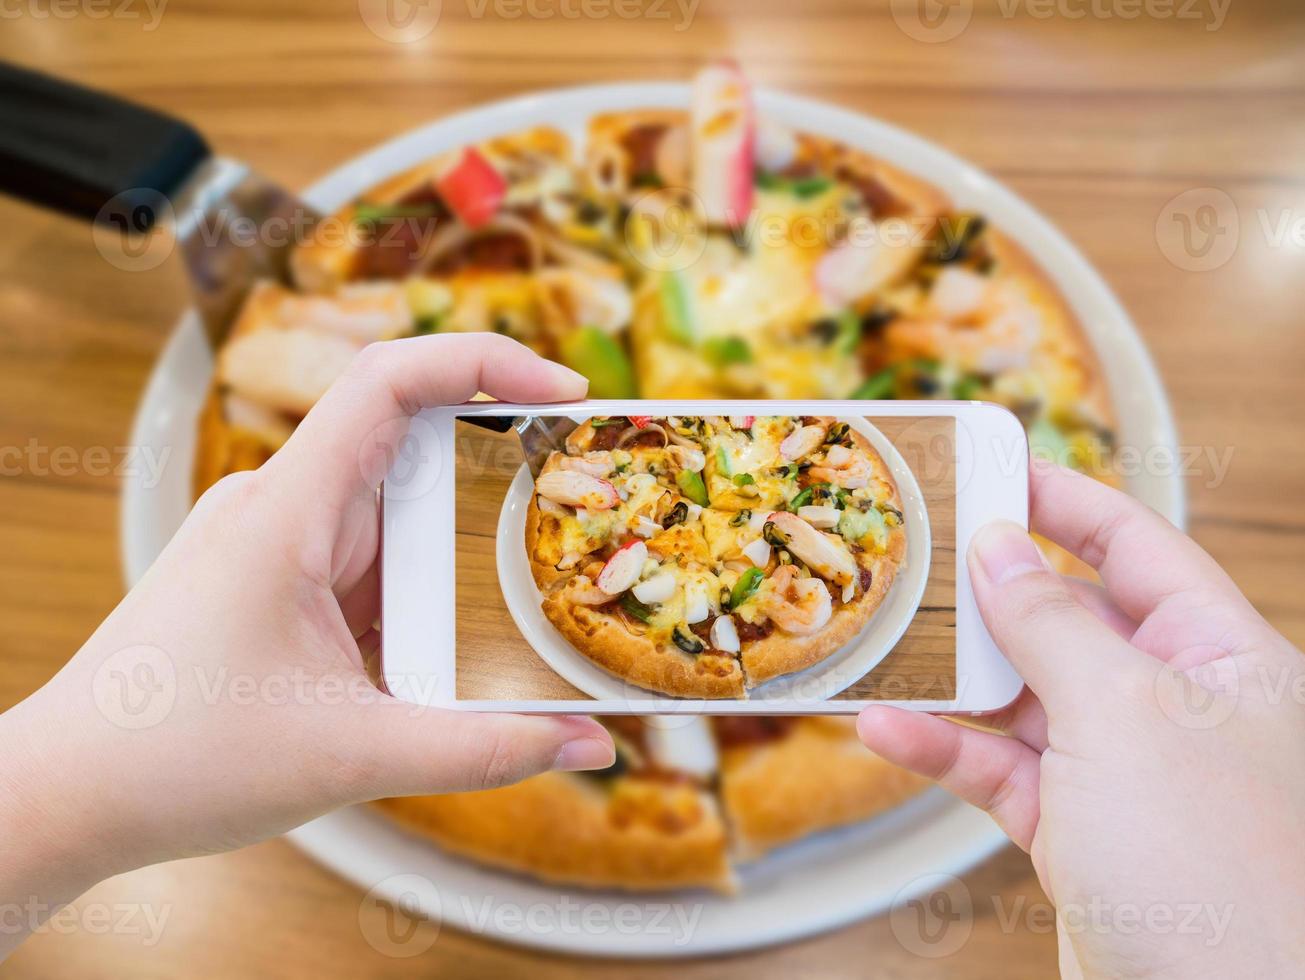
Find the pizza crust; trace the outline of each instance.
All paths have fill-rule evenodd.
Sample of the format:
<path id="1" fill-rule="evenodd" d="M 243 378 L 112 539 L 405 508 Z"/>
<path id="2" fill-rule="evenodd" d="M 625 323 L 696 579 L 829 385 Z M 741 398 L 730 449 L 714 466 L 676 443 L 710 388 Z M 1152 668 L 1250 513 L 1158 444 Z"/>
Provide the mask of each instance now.
<path id="1" fill-rule="evenodd" d="M 818 832 L 866 820 L 895 807 L 928 788 L 929 780 L 894 766 L 866 750 L 855 734 L 855 719 L 843 717 L 809 717 L 797 719 L 783 738 L 720 748 L 719 794 L 731 832 L 734 855 L 741 860 L 753 860 L 773 849 Z"/>
<path id="2" fill-rule="evenodd" d="M 544 597 L 543 612 L 569 643 L 590 660 L 634 686 L 650 691 L 659 691 L 676 697 L 714 699 L 746 697 L 743 671 L 734 658 L 707 654 L 692 655 L 657 644 L 645 637 L 632 634 L 617 617 L 592 608 L 566 602 L 564 590 Z M 640 691 L 631 689 L 630 696 L 636 698 L 642 696 Z"/>
<path id="3" fill-rule="evenodd" d="M 635 890 L 660 890 L 703 887 L 730 894 L 738 885 L 728 859 L 726 828 L 714 798 L 692 786 L 621 777 L 609 788 L 593 777 L 548 772 L 505 788 L 459 794 L 388 799 L 374 805 L 409 829 L 440 844 L 448 851 L 492 866 L 531 874 L 560 884 Z M 681 817 L 697 814 L 696 822 L 681 823 Z"/>

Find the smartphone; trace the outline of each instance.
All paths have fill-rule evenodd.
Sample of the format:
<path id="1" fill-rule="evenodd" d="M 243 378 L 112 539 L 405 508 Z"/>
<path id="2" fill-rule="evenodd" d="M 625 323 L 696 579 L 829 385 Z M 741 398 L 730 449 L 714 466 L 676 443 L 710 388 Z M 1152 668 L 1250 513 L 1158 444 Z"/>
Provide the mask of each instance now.
<path id="1" fill-rule="evenodd" d="M 470 710 L 655 714 L 852 713 L 871 702 L 922 710 L 981 714 L 997 710 L 1016 698 L 1022 682 L 989 637 L 973 600 L 965 558 L 971 536 L 988 521 L 1004 519 L 1028 526 L 1027 440 L 1018 418 L 1001 406 L 975 402 L 886 402 L 594 401 L 556 406 L 483 402 L 426 410 L 413 419 L 382 487 L 382 677 L 388 692 L 411 702 Z"/>

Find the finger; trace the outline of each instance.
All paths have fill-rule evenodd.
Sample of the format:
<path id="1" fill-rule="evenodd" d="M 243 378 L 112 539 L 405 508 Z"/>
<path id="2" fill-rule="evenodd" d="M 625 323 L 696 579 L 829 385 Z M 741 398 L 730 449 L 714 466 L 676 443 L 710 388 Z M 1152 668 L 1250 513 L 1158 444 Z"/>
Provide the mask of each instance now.
<path id="1" fill-rule="evenodd" d="M 370 345 L 355 358 L 344 375 L 320 399 L 272 462 L 287 492 L 293 494 L 299 504 L 325 505 L 337 511 L 360 498 L 369 503 L 397 453 L 412 415 L 430 406 L 464 403 L 479 391 L 504 401 L 541 402 L 582 399 L 587 391 L 587 379 L 569 369 L 544 359 L 510 338 L 490 333 L 414 337 Z"/>
<path id="2" fill-rule="evenodd" d="M 1108 591 L 1124 614 L 1140 624 L 1163 600 L 1187 592 L 1213 594 L 1250 608 L 1234 583 L 1202 548 L 1153 510 L 1125 494 L 1091 478 L 1045 460 L 1032 459 L 1030 465 L 1031 523 L 1033 528 L 1099 570 Z"/>
<path id="3" fill-rule="evenodd" d="M 352 636 L 356 639 L 372 628 L 378 619 L 380 608 L 380 590 L 379 563 L 374 561 L 350 591 L 340 597 L 339 603 L 341 611 Z"/>
<path id="4" fill-rule="evenodd" d="M 361 731 L 358 735 L 371 797 L 455 792 L 496 788 L 551 770 L 569 771 L 607 768 L 615 759 L 611 736 L 598 722 L 583 716 L 535 716 L 454 711 L 433 708 L 387 699 L 360 712 Z"/>
<path id="5" fill-rule="evenodd" d="M 1038 697 L 1026 686 L 1013 703 L 993 713 L 957 719 L 1009 735 L 1019 740 L 1038 753 L 1045 751 L 1048 746 L 1047 721 L 1046 713 Z"/>
<path id="6" fill-rule="evenodd" d="M 1039 754 L 1014 738 L 969 728 L 945 718 L 879 705 L 865 708 L 858 718 L 858 733 L 866 746 L 890 762 L 928 777 L 963 800 L 989 813 L 1011 840 L 1028 852 L 1039 820 Z"/>
<path id="7" fill-rule="evenodd" d="M 1142 683 L 1144 657 L 1082 605 L 1059 576 L 1050 570 L 1035 543 L 1023 529 L 1008 521 L 996 521 L 980 529 L 971 542 L 967 561 L 975 599 L 985 624 L 996 643 L 1053 717 L 1058 709 L 1072 710 L 1088 702 L 1116 700 L 1119 682 L 1128 679 Z"/>
<path id="8" fill-rule="evenodd" d="M 1121 610 L 1104 587 L 1097 583 L 1071 577 L 1063 577 L 1063 580 L 1076 599 L 1095 616 L 1126 642 L 1131 642 L 1139 626 Z"/>

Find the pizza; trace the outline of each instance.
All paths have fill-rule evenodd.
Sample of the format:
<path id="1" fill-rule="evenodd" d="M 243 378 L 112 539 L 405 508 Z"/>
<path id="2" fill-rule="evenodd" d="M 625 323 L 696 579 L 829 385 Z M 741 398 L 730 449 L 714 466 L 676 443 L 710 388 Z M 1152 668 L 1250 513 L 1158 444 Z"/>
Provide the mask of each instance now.
<path id="1" fill-rule="evenodd" d="M 589 773 L 547 773 L 508 787 L 471 793 L 383 800 L 377 806 L 411 832 L 455 854 L 480 863 L 565 885 L 636 890 L 707 888 L 730 894 L 738 888 L 737 868 L 783 846 L 827 830 L 870 819 L 914 797 L 928 787 L 926 780 L 890 765 L 867 751 L 856 738 L 853 718 L 671 718 L 659 724 L 628 716 L 598 719 L 609 728 L 618 752 L 611 769 Z"/>
<path id="2" fill-rule="evenodd" d="M 748 80 L 731 65 L 712 65 L 695 77 L 689 108 L 633 108 L 594 116 L 577 144 L 556 128 L 535 126 L 439 153 L 364 190 L 330 216 L 290 257 L 291 285 L 267 282 L 254 289 L 217 359 L 213 383 L 199 419 L 194 474 L 196 496 L 227 473 L 256 468 L 271 456 L 358 350 L 368 343 L 417 334 L 493 330 L 587 375 L 594 398 L 740 398 L 980 399 L 1006 405 L 1025 423 L 1033 449 L 1112 483 L 1113 416 L 1099 362 L 1059 290 L 1034 258 L 981 214 L 957 208 L 942 190 L 860 147 L 771 118 L 753 104 Z M 560 881 L 654 888 L 696 883 L 723 888 L 726 864 L 703 854 L 751 851 L 879 811 L 920 788 L 911 777 L 870 756 L 833 719 L 747 719 L 733 733 L 714 726 L 718 768 L 692 786 L 708 829 L 647 837 L 618 801 L 651 791 L 652 778 L 549 774 L 500 791 L 391 802 L 389 811 L 461 854 Z M 1046 546 L 1061 570 L 1080 568 L 1065 552 Z M 697 854 L 673 872 L 676 841 Z M 550 587 L 585 571 L 581 565 L 558 572 Z"/>
<path id="3" fill-rule="evenodd" d="M 845 421 L 823 417 L 598 417 L 586 421 L 567 438 L 566 451 L 551 454 L 536 481 L 525 524 L 525 546 L 546 617 L 575 648 L 599 666 L 640 688 L 682 698 L 740 698 L 759 683 L 815 665 L 846 644 L 866 625 L 888 592 L 906 552 L 906 533 L 899 492 L 884 461 L 862 433 Z"/>

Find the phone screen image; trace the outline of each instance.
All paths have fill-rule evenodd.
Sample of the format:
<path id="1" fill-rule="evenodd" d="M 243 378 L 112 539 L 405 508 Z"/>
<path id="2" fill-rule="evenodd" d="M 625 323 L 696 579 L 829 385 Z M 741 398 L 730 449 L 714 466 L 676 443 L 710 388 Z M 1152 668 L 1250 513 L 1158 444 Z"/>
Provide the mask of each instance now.
<path id="1" fill-rule="evenodd" d="M 957 420 L 954 415 L 838 416 L 574 416 L 558 418 L 552 452 L 535 454 L 533 473 L 520 438 L 460 417 L 453 422 L 455 564 L 453 682 L 459 702 L 541 702 L 599 700 L 619 705 L 664 698 L 711 706 L 741 701 L 807 704 L 877 700 L 947 702 L 957 697 Z"/>

